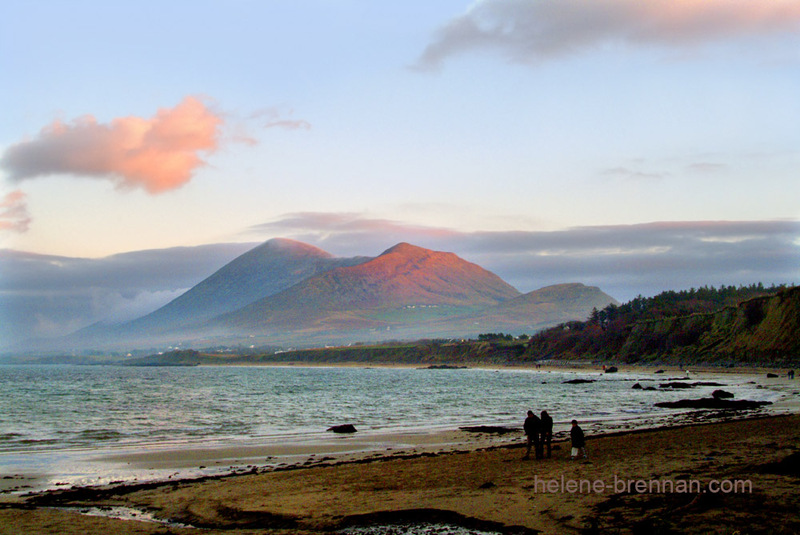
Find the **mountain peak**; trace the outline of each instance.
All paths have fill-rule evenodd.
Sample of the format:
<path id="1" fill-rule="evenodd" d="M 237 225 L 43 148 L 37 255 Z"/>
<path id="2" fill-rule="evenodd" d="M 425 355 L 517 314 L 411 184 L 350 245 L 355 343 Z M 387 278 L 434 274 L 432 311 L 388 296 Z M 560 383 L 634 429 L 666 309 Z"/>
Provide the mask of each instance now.
<path id="1" fill-rule="evenodd" d="M 291 253 L 296 255 L 315 256 L 327 258 L 332 258 L 333 255 L 315 246 L 298 241 L 286 238 L 273 238 L 256 247 L 253 251 L 272 251 L 286 253 Z"/>
<path id="2" fill-rule="evenodd" d="M 433 251 L 404 242 L 400 242 L 382 253 L 378 256 L 383 256 L 391 254 L 398 254 L 404 256 L 420 256 L 429 254 Z"/>

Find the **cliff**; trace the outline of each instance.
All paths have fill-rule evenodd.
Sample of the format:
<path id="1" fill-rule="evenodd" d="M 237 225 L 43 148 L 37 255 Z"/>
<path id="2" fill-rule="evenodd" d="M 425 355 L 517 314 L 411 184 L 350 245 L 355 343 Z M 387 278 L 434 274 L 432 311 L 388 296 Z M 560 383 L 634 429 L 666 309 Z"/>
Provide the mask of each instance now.
<path id="1" fill-rule="evenodd" d="M 768 364 L 774 366 L 794 364 L 800 361 L 800 287 L 792 287 L 771 296 L 757 297 L 712 313 L 698 314 L 638 322 L 633 325 L 616 354 L 611 356 L 626 362 L 656 360 L 661 361 L 752 364 Z"/>

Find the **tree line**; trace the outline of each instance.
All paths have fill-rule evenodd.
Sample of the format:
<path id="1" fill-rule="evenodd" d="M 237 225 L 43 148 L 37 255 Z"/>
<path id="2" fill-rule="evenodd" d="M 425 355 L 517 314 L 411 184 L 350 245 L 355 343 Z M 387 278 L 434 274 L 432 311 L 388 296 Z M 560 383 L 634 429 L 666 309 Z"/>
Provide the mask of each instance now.
<path id="1" fill-rule="evenodd" d="M 621 305 L 611 304 L 601 310 L 594 309 L 587 320 L 588 324 L 607 326 L 611 323 L 621 321 L 625 323 L 649 319 L 659 319 L 665 317 L 681 316 L 696 313 L 704 313 L 713 312 L 727 306 L 731 306 L 755 297 L 774 294 L 788 286 L 784 285 L 773 285 L 766 287 L 760 282 L 749 285 L 731 286 L 723 285 L 719 287 L 707 286 L 678 291 L 666 291 L 652 297 L 644 297 L 640 295 L 628 302 Z"/>
<path id="2" fill-rule="evenodd" d="M 760 283 L 744 286 L 706 286 L 679 291 L 666 291 L 652 297 L 639 296 L 621 305 L 611 304 L 600 310 L 594 308 L 586 321 L 573 321 L 564 323 L 531 336 L 526 354 L 529 358 L 536 359 L 548 356 L 559 355 L 569 358 L 586 357 L 601 358 L 614 356 L 623 345 L 629 332 L 636 322 L 703 313 L 711 313 L 756 297 L 773 295 L 787 287 L 786 285 L 774 285 L 767 287 Z"/>

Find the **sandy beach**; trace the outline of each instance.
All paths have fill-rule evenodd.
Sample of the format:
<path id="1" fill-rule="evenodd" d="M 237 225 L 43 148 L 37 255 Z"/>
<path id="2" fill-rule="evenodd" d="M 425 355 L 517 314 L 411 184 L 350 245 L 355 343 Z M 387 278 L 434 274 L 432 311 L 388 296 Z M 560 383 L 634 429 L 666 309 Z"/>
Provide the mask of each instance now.
<path id="1" fill-rule="evenodd" d="M 487 448 L 478 441 L 470 448 L 455 449 L 436 444 L 424 452 L 392 451 L 362 458 L 313 458 L 298 464 L 200 480 L 56 491 L 29 496 L 5 496 L 0 511 L 0 534 L 169 533 L 239 533 L 321 533 L 353 526 L 380 526 L 398 521 L 448 524 L 500 533 L 800 533 L 800 495 L 796 491 L 800 476 L 800 414 L 728 421 L 720 412 L 708 423 L 588 437 L 589 459 L 569 461 L 567 442 L 557 442 L 551 459 L 522 461 L 522 441 Z M 102 511 L 129 519 L 88 515 Z"/>

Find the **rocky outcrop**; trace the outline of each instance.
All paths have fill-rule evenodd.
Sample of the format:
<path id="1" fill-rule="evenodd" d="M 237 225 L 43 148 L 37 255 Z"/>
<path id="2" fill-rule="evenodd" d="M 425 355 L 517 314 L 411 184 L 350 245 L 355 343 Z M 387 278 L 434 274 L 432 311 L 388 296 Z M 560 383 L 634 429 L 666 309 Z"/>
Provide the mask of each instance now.
<path id="1" fill-rule="evenodd" d="M 592 383 L 596 382 L 595 380 L 579 379 L 573 379 L 571 380 L 563 381 L 562 384 L 581 384 Z"/>

